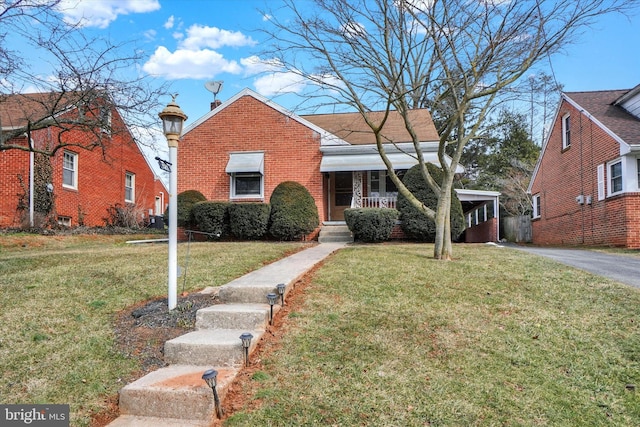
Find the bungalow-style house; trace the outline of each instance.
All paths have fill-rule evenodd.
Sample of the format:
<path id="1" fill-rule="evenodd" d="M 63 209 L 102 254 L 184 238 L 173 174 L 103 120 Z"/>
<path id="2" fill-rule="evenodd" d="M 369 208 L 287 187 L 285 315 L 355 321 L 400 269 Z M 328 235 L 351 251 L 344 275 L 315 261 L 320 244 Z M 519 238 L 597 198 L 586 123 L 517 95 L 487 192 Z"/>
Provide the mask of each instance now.
<path id="1" fill-rule="evenodd" d="M 118 112 L 114 108 L 102 113 L 109 127 L 104 129 L 101 136 L 102 145 L 89 150 L 79 146 L 89 146 L 97 138 L 94 132 L 78 128 L 68 127 L 64 130 L 55 122 L 72 122 L 63 118 L 81 114 L 91 107 L 87 105 L 79 106 L 71 102 L 67 105 L 49 109 L 48 102 L 64 102 L 64 97 L 51 93 L 28 94 L 4 95 L 0 97 L 0 123 L 3 136 L 0 149 L 0 227 L 15 227 L 38 224 L 39 207 L 38 202 L 43 197 L 38 191 L 47 193 L 44 197 L 52 201 L 51 210 L 47 212 L 49 219 L 66 226 L 104 226 L 116 207 L 131 216 L 136 222 L 149 223 L 163 213 L 168 193 L 162 181 L 157 178 L 139 147 L 132 137 Z M 28 147 L 30 143 L 34 150 L 48 150 L 59 145 L 63 146 L 51 156 L 37 154 L 14 147 Z M 54 118 L 48 112 L 58 111 Z M 22 130 L 31 129 L 29 134 Z"/>
<path id="2" fill-rule="evenodd" d="M 551 131 L 543 146 L 528 189 L 533 199 L 532 239 L 534 244 L 555 245 L 610 245 L 636 249 L 640 248 L 640 85 L 632 89 L 563 93 Z"/>
<path id="3" fill-rule="evenodd" d="M 396 208 L 397 189 L 387 176 L 386 169 L 377 150 L 373 134 L 358 113 L 306 115 L 298 116 L 249 89 L 245 89 L 223 103 L 213 103 L 211 111 L 188 126 L 183 133 L 178 152 L 178 192 L 197 189 L 209 200 L 240 202 L 268 202 L 275 187 L 283 181 L 296 181 L 305 186 L 315 200 L 321 222 L 325 226 L 344 223 L 344 209 L 351 207 L 373 207 Z M 387 152 L 395 170 L 401 173 L 417 163 L 410 137 L 399 114 L 392 112 L 383 130 Z M 469 214 L 468 220 L 475 226 L 479 217 L 495 224 L 476 238 L 485 241 L 497 241 L 497 193 L 464 192 L 458 197 L 470 207 L 470 211 L 479 210 L 483 215 Z M 415 131 L 419 138 L 427 161 L 437 162 L 438 135 L 428 110 L 413 110 Z M 486 204 L 494 207 L 486 219 Z M 376 120 L 381 113 L 372 113 L 371 118 Z"/>

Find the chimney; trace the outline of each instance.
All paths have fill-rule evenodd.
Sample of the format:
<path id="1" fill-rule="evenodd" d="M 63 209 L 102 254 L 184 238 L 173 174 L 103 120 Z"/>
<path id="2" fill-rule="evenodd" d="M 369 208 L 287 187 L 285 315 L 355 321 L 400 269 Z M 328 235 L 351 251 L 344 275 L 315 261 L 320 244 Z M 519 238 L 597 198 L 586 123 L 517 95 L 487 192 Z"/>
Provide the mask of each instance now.
<path id="1" fill-rule="evenodd" d="M 215 100 L 210 104 L 211 110 L 217 109 L 216 108 L 221 105 L 222 102 L 219 100 Z"/>

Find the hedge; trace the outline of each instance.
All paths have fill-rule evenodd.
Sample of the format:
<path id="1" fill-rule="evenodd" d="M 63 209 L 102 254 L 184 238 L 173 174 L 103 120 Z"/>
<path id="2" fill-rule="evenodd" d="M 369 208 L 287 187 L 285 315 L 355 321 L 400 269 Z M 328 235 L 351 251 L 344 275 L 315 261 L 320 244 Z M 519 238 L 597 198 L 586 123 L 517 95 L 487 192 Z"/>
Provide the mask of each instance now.
<path id="1" fill-rule="evenodd" d="M 380 242 L 389 240 L 396 222 L 399 216 L 399 212 L 394 209 L 372 208 L 359 208 L 355 209 L 345 209 L 344 214 L 347 225 L 353 234 L 355 239 L 365 242 Z"/>
<path id="2" fill-rule="evenodd" d="M 194 204 L 191 210 L 194 221 L 200 231 L 207 233 L 213 234 L 215 238 L 225 237 L 230 233 L 229 210 L 231 203 L 227 202 L 204 201 Z"/>
<path id="3" fill-rule="evenodd" d="M 270 205 L 263 203 L 238 203 L 236 204 L 231 204 L 228 209 L 231 232 L 236 238 L 253 240 L 262 238 L 267 233 L 270 210 Z"/>
<path id="4" fill-rule="evenodd" d="M 285 240 L 294 240 L 302 238 L 314 231 L 319 226 L 319 218 L 318 211 L 315 201 L 309 192 L 302 184 L 292 181 L 286 181 L 279 184 L 274 190 L 270 199 L 271 210 L 269 231 L 272 236 L 278 239 Z"/>

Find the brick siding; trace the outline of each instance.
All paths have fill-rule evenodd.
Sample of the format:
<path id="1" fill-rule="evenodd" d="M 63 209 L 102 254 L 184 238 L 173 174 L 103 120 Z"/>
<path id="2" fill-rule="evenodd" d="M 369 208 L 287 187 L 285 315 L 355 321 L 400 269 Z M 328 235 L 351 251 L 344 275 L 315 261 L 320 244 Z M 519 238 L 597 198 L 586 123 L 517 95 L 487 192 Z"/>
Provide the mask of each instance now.
<path id="1" fill-rule="evenodd" d="M 620 157 L 620 144 L 569 103 L 563 101 L 536 175 L 531 187 L 532 195 L 540 194 L 541 218 L 533 219 L 532 224 L 533 243 L 544 245 L 604 245 L 640 248 L 640 193 L 627 193 L 598 201 L 597 166 Z M 571 143 L 569 148 L 562 150 L 562 131 L 561 118 L 570 113 Z M 592 203 L 580 205 L 575 199 L 580 194 L 591 197 Z M 609 172 L 605 169 L 605 175 Z"/>
<path id="2" fill-rule="evenodd" d="M 326 202 L 323 196 L 323 188 L 326 184 L 320 171 L 320 164 L 322 157 L 320 150 L 320 137 L 316 132 L 251 96 L 245 95 L 225 107 L 199 125 L 182 136 L 178 150 L 178 193 L 188 190 L 199 190 L 208 200 L 219 201 L 230 201 L 230 177 L 225 171 L 231 152 L 264 151 L 264 199 L 256 199 L 248 200 L 268 203 L 273 191 L 278 184 L 285 181 L 295 181 L 305 186 L 314 199 L 319 212 L 321 222 L 326 219 Z"/>
<path id="3" fill-rule="evenodd" d="M 147 219 L 150 210 L 155 208 L 155 196 L 165 188 L 155 177 L 143 155 L 127 131 L 112 134 L 104 150 L 96 149 L 90 151 L 75 147 L 69 147 L 69 151 L 77 153 L 77 189 L 69 189 L 62 186 L 62 165 L 64 150 L 60 150 L 51 158 L 56 216 L 70 217 L 72 226 L 77 226 L 81 222 L 88 226 L 103 226 L 108 213 L 107 209 L 117 204 L 125 205 L 124 185 L 125 173 L 129 172 L 135 174 L 135 208 Z M 29 153 L 17 150 L 0 151 L 0 169 L 2 173 L 0 184 L 0 227 L 16 227 L 21 225 L 21 218 L 16 210 L 19 196 L 25 193 L 18 180 L 18 173 L 23 177 L 25 187 L 28 192 L 29 178 Z M 54 127 L 33 132 L 32 137 L 36 146 L 46 144 L 56 140 L 58 136 Z M 66 141 L 80 142 L 92 136 L 81 132 L 68 132 L 64 137 Z M 124 126 L 118 114 L 113 114 L 113 127 L 118 128 Z M 25 213 L 28 218 L 28 209 Z"/>

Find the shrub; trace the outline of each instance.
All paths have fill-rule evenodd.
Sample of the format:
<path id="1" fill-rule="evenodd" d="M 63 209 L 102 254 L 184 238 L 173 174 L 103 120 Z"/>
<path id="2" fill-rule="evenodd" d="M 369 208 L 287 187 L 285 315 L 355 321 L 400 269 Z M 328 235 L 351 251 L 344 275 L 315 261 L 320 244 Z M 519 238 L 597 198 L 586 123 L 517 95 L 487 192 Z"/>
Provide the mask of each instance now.
<path id="1" fill-rule="evenodd" d="M 177 195 L 177 224 L 181 227 L 187 227 L 193 225 L 194 223 L 191 210 L 196 203 L 207 200 L 203 194 L 196 190 L 187 190 Z M 167 208 L 164 217 L 165 223 L 169 224 L 169 213 Z"/>
<path id="2" fill-rule="evenodd" d="M 107 209 L 107 217 L 103 218 L 106 227 L 119 227 L 135 229 L 141 229 L 144 225 L 144 210 L 133 204 L 122 205 L 117 203 L 114 205 L 110 205 Z"/>
<path id="3" fill-rule="evenodd" d="M 393 230 L 395 223 L 399 216 L 399 212 L 394 209 L 370 208 L 359 208 L 357 209 L 345 209 L 344 214 L 347 225 L 354 235 L 354 238 L 366 242 L 381 242 L 389 239 Z"/>
<path id="4" fill-rule="evenodd" d="M 194 204 L 191 210 L 194 221 L 200 231 L 213 234 L 217 238 L 224 237 L 230 233 L 229 214 L 228 210 L 231 203 L 225 202 L 204 201 Z"/>
<path id="5" fill-rule="evenodd" d="M 229 213 L 229 218 L 231 233 L 235 236 L 242 239 L 258 239 L 263 237 L 267 233 L 270 209 L 270 205 L 263 203 L 240 203 L 236 204 L 231 204 L 228 209 Z"/>
<path id="6" fill-rule="evenodd" d="M 427 216 L 416 208 L 401 194 L 398 195 L 397 207 L 400 212 L 401 225 L 404 232 L 417 239 L 423 241 L 431 242 L 435 241 L 435 222 L 427 217 Z M 424 180 L 420 172 L 418 164 L 407 171 L 403 178 L 403 182 L 416 198 L 432 209 L 436 211 L 438 199 L 435 194 Z M 464 217 L 462 206 L 454 190 L 452 188 L 451 203 L 451 236 L 454 241 L 461 235 L 465 228 Z M 440 168 L 432 164 L 428 163 L 427 168 L 437 182 L 441 182 L 442 178 L 442 172 Z"/>
<path id="7" fill-rule="evenodd" d="M 318 210 L 315 201 L 307 189 L 302 185 L 296 182 L 291 181 L 287 181 L 279 184 L 274 190 L 271 196 L 270 201 L 271 208 L 269 232 L 273 237 L 283 240 L 292 240 L 299 239 L 307 235 L 316 229 L 319 224 Z"/>

